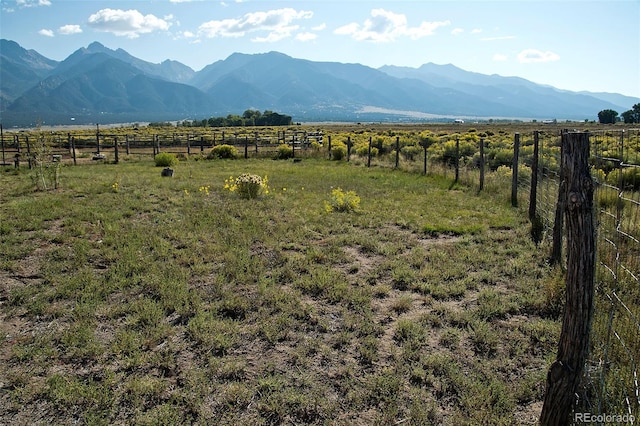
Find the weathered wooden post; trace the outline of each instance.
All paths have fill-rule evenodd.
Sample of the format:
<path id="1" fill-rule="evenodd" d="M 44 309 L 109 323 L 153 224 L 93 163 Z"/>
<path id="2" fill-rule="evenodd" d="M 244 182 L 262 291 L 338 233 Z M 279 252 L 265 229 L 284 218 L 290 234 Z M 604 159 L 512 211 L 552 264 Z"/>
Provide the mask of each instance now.
<path id="1" fill-rule="evenodd" d="M 187 155 L 189 155 L 191 154 L 191 150 L 190 135 L 188 132 L 186 137 L 187 145 Z"/>
<path id="2" fill-rule="evenodd" d="M 536 130 L 534 133 L 534 148 L 531 169 L 531 186 L 529 202 L 529 209 L 528 213 L 530 221 L 534 221 L 536 217 L 537 203 L 537 193 L 538 173 L 539 151 L 539 132 Z"/>
<path id="3" fill-rule="evenodd" d="M 126 153 L 128 156 L 130 153 L 130 149 L 129 134 L 125 135 Z"/>
<path id="4" fill-rule="evenodd" d="M 548 370 L 545 397 L 540 419 L 541 426 L 571 424 L 570 417 L 589 348 L 589 337 L 592 323 L 595 274 L 595 228 L 593 214 L 593 198 L 594 186 L 589 171 L 589 133 L 564 131 L 562 135 L 562 151 L 561 166 L 566 180 L 565 205 L 564 213 L 566 218 L 567 248 L 566 296 L 562 327 L 558 347 L 557 357 Z"/>
<path id="5" fill-rule="evenodd" d="M 114 154 L 115 158 L 114 160 L 115 164 L 118 164 L 119 162 L 119 154 L 118 145 L 118 141 L 117 137 L 114 137 Z"/>
<path id="6" fill-rule="evenodd" d="M 514 139 L 514 151 L 512 165 L 512 172 L 511 203 L 512 207 L 517 207 L 518 203 L 517 197 L 518 175 L 519 154 L 520 144 L 520 134 L 515 132 Z"/>
<path id="7" fill-rule="evenodd" d="M 74 165 L 77 165 L 76 153 L 75 142 L 75 137 L 71 137 L 71 148 L 73 159 Z"/>
<path id="8" fill-rule="evenodd" d="M 247 159 L 248 159 L 248 140 L 247 135 L 245 135 L 244 148 L 244 158 Z"/>
<path id="9" fill-rule="evenodd" d="M 27 149 L 27 155 L 28 165 L 29 169 L 32 169 L 33 165 L 32 162 L 32 158 L 30 146 L 29 138 L 27 135 L 25 138 Z"/>
<path id="10" fill-rule="evenodd" d="M 458 184 L 459 178 L 459 165 L 460 153 L 459 142 L 459 138 L 457 135 L 456 138 L 455 159 L 455 177 L 454 182 Z"/>
<path id="11" fill-rule="evenodd" d="M 295 158 L 295 132 L 292 136 L 291 142 L 292 152 L 292 158 Z"/>
<path id="12" fill-rule="evenodd" d="M 485 170 L 485 166 L 484 145 L 484 138 L 480 138 L 480 165 L 479 163 L 480 172 L 479 191 L 482 191 L 484 186 Z"/>
<path id="13" fill-rule="evenodd" d="M 369 139 L 368 148 L 368 154 L 367 167 L 370 168 L 371 164 L 371 158 L 372 142 L 372 138 L 370 135 Z"/>
<path id="14" fill-rule="evenodd" d="M 204 150 L 204 136 L 201 136 L 200 139 L 200 151 L 203 152 Z M 223 133 L 223 143 L 224 141 L 224 131 Z"/>
<path id="15" fill-rule="evenodd" d="M 424 164 L 422 168 L 422 174 L 427 175 L 427 141 L 424 141 L 424 145 L 422 145 L 422 148 L 424 148 Z"/>
<path id="16" fill-rule="evenodd" d="M 350 160 L 351 151 L 351 147 L 352 145 L 350 136 L 348 136 L 347 139 L 347 162 L 351 161 Z"/>
<path id="17" fill-rule="evenodd" d="M 400 139 L 399 136 L 396 136 L 396 147 L 395 152 L 396 150 L 395 157 L 395 168 L 398 168 L 399 166 L 399 155 L 400 151 L 399 140 Z"/>
<path id="18" fill-rule="evenodd" d="M 2 153 L 2 161 L 3 167 L 5 164 L 5 150 L 4 137 L 2 124 L 0 124 L 0 137 Z"/>
<path id="19" fill-rule="evenodd" d="M 328 135 L 328 158 L 331 159 L 331 146 L 332 140 L 331 135 Z"/>
<path id="20" fill-rule="evenodd" d="M 552 251 L 549 261 L 552 266 L 560 263 L 562 259 L 563 229 L 564 227 L 564 211 L 566 199 L 566 182 L 565 169 L 560 166 L 559 177 L 559 182 L 558 195 L 554 219 L 554 224 L 552 234 Z M 564 141 L 566 130 L 561 131 L 561 159 L 564 155 L 565 145 Z"/>
<path id="21" fill-rule="evenodd" d="M 96 153 L 99 154 L 100 152 L 100 137 L 99 124 L 96 124 Z"/>

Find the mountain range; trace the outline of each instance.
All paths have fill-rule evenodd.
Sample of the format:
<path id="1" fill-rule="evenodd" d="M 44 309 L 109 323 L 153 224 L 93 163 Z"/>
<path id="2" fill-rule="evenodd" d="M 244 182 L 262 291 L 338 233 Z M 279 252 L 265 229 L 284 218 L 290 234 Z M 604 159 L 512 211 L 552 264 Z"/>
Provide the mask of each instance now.
<path id="1" fill-rule="evenodd" d="M 521 78 L 468 72 L 452 65 L 426 64 L 418 68 L 387 66 L 376 69 L 362 65 L 331 62 L 317 62 L 295 58 L 276 52 L 252 55 L 237 53 L 207 66 L 197 72 L 180 62 L 169 60 L 156 64 L 141 60 L 120 49 L 112 50 L 97 42 L 79 49 L 60 62 L 49 59 L 33 50 L 26 50 L 14 41 L 2 39 L 0 43 L 0 119 L 5 126 L 32 126 L 38 122 L 50 125 L 198 119 L 242 113 L 247 109 L 268 110 L 291 115 L 295 121 L 392 121 L 449 120 L 456 118 L 495 118 L 595 120 L 600 110 L 612 109 L 621 113 L 632 108 L 640 99 L 611 93 L 572 92 L 534 83 Z"/>

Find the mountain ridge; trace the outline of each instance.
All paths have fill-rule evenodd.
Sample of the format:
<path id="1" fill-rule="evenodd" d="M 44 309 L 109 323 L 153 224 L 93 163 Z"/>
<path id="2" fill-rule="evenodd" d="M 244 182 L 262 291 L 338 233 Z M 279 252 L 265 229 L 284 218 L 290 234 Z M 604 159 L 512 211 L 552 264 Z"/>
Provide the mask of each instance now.
<path id="1" fill-rule="evenodd" d="M 157 65 L 135 57 L 122 49 L 112 50 L 97 41 L 78 49 L 61 62 L 49 60 L 35 51 L 22 48 L 15 42 L 2 39 L 0 43 L 2 78 L 0 89 L 2 121 L 9 125 L 32 123 L 39 118 L 51 124 L 65 124 L 73 117 L 76 123 L 120 120 L 143 121 L 198 119 L 230 114 L 240 114 L 247 109 L 274 110 L 293 116 L 295 121 L 404 121 L 427 117 L 456 117 L 534 119 L 596 119 L 599 111 L 604 109 L 627 110 L 640 99 L 617 94 L 573 92 L 537 84 L 518 77 L 506 77 L 469 72 L 450 64 L 442 65 L 427 63 L 417 68 L 388 65 L 376 69 L 359 64 L 313 61 L 294 58 L 279 52 L 252 54 L 234 53 L 225 59 L 213 62 L 197 72 L 180 62 L 167 59 Z"/>

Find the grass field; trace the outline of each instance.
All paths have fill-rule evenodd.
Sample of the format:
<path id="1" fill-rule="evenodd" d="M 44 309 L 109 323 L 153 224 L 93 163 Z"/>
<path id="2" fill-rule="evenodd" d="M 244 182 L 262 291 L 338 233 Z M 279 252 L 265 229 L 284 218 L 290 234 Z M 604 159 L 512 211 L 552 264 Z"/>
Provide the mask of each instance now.
<path id="1" fill-rule="evenodd" d="M 559 329 L 561 276 L 547 267 L 529 237 L 529 225 L 524 212 L 509 206 L 508 189 L 482 192 L 439 176 L 315 159 L 297 161 L 250 160 L 180 161 L 173 178 L 162 178 L 151 160 L 61 167 L 58 190 L 37 191 L 33 172 L 6 170 L 0 178 L 0 424 L 288 424 L 369 425 L 408 424 L 485 425 L 535 424 L 539 415 L 547 367 L 554 358 Z M 268 177 L 269 194 L 248 201 L 223 188 L 225 179 L 246 172 Z M 325 208 L 335 188 L 356 192 L 362 201 L 356 211 L 330 212 Z"/>

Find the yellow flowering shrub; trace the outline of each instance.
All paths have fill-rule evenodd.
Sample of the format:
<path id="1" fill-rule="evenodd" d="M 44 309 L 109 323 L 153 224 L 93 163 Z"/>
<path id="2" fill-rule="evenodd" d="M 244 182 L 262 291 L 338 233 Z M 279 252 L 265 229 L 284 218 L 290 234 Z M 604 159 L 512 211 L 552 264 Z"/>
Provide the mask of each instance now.
<path id="1" fill-rule="evenodd" d="M 260 194 L 269 194 L 268 182 L 268 178 L 265 174 L 264 178 L 258 175 L 245 173 L 235 178 L 232 176 L 225 180 L 224 189 L 237 193 L 243 198 L 248 199 L 252 199 L 257 198 Z"/>
<path id="2" fill-rule="evenodd" d="M 337 211 L 341 212 L 345 212 L 356 211 L 359 207 L 361 199 L 354 191 L 349 191 L 345 192 L 340 188 L 336 188 L 331 191 L 331 198 L 329 202 L 325 202 L 325 209 L 329 212 Z"/>

